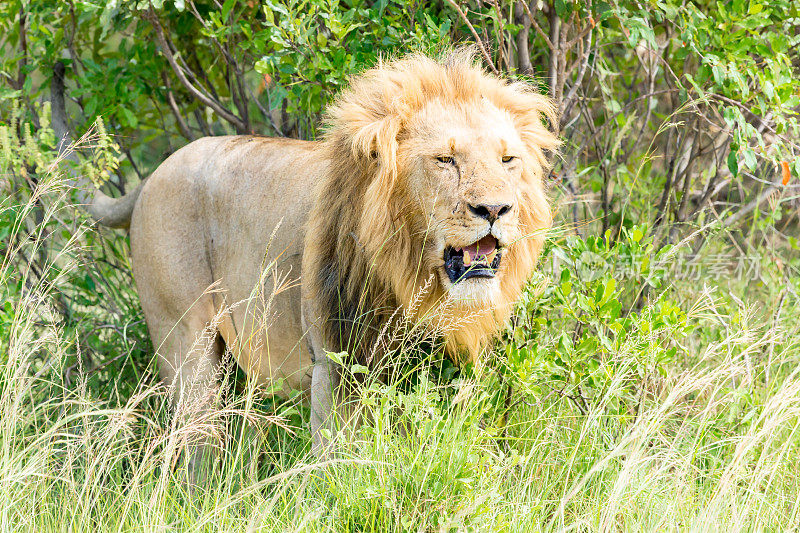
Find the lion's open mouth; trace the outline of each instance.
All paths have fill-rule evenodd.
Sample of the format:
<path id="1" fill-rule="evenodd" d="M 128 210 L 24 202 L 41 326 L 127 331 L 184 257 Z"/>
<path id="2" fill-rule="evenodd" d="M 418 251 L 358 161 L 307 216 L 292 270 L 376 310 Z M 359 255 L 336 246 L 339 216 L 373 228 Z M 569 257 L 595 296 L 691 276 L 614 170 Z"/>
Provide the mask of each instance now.
<path id="1" fill-rule="evenodd" d="M 465 279 L 476 278 L 491 278 L 495 276 L 500 264 L 502 256 L 502 250 L 498 245 L 497 239 L 491 235 L 487 235 L 478 241 L 461 248 L 447 247 L 444 252 L 444 268 L 450 280 L 453 284 Z"/>

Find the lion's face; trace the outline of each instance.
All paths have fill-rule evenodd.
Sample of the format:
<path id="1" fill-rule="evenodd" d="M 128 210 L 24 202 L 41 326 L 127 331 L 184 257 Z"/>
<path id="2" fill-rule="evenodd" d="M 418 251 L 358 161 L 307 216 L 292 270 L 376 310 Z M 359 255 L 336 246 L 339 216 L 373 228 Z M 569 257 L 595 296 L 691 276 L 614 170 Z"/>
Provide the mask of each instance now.
<path id="1" fill-rule="evenodd" d="M 438 60 L 419 55 L 380 64 L 353 81 L 328 112 L 329 129 L 325 141 L 332 168 L 313 214 L 322 221 L 308 231 L 303 276 L 313 279 L 324 309 L 332 309 L 327 322 L 331 339 L 341 334 L 343 324 L 357 324 L 366 306 L 374 315 L 393 317 L 399 307 L 412 318 L 429 318 L 442 327 L 450 353 L 466 350 L 473 358 L 502 326 L 534 268 L 552 217 L 542 186 L 542 176 L 559 141 L 542 120 L 558 123 L 555 108 L 551 101 L 523 82 L 510 82 L 484 72 L 470 49 L 461 49 Z"/>
<path id="2" fill-rule="evenodd" d="M 407 170 L 406 181 L 414 234 L 424 241 L 423 254 L 424 269 L 436 276 L 448 299 L 464 307 L 484 307 L 503 302 L 504 285 L 519 285 L 519 274 L 528 275 L 524 259 L 532 243 L 524 241 L 532 239 L 540 244 L 542 236 L 535 233 L 550 226 L 549 210 L 538 178 L 533 177 L 528 167 L 530 156 L 509 114 L 483 99 L 468 106 L 447 106 L 435 101 L 424 107 L 408 125 L 408 140 L 400 143 L 398 161 Z"/>

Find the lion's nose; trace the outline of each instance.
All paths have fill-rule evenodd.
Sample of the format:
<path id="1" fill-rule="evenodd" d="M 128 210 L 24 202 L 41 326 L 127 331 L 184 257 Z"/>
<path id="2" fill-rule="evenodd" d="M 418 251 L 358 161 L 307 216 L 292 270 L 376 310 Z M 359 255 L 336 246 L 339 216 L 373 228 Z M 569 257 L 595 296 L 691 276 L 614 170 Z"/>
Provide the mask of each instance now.
<path id="1" fill-rule="evenodd" d="M 495 222 L 500 217 L 511 211 L 512 206 L 508 204 L 478 204 L 476 205 L 468 204 L 470 210 L 473 214 L 490 222 L 490 224 Z"/>

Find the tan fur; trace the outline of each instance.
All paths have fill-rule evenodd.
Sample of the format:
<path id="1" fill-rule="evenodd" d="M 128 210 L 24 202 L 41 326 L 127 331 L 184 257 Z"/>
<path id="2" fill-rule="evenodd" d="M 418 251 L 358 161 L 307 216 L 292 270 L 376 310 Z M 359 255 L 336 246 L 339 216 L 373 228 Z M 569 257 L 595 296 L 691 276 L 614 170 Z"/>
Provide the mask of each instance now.
<path id="1" fill-rule="evenodd" d="M 207 397 L 223 343 L 198 342 L 218 334 L 253 380 L 267 385 L 282 377 L 289 388 L 308 388 L 313 355 L 346 350 L 359 360 L 372 361 L 382 325 L 400 309 L 409 316 L 442 328 L 450 352 L 475 357 L 505 322 L 535 264 L 552 216 L 541 185 L 548 153 L 559 144 L 542 120 L 556 121 L 551 103 L 524 83 L 510 83 L 484 72 L 467 49 L 438 60 L 419 55 L 380 64 L 357 78 L 328 111 L 328 130 L 322 143 L 253 137 L 201 138 L 170 156 L 143 186 L 131 219 L 132 264 L 147 322 L 160 357 L 163 379 L 175 384 L 178 401 L 192 391 Z M 506 248 L 496 279 L 466 280 L 452 286 L 442 267 L 445 246 L 466 246 L 489 232 Z M 491 225 L 468 208 L 482 203 L 511 205 L 510 210 Z M 331 381 L 326 373 L 319 378 L 327 391 Z M 444 156 L 453 157 L 452 164 L 436 160 Z"/>

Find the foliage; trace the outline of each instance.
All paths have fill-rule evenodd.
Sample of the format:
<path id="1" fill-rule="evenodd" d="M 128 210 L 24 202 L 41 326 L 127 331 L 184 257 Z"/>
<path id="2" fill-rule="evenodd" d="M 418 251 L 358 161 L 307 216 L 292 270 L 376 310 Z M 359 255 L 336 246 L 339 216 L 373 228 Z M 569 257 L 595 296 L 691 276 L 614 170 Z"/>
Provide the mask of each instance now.
<path id="1" fill-rule="evenodd" d="M 328 0 L 269 2 L 231 1 L 147 2 L 124 0 L 101 3 L 51 3 L 15 0 L 0 6 L 0 17 L 6 45 L 20 52 L 6 57 L 0 68 L 10 86 L 0 97 L 33 100 L 48 85 L 54 62 L 62 59 L 68 67 L 67 77 L 76 83 L 70 95 L 75 99 L 83 125 L 91 125 L 98 116 L 103 116 L 129 156 L 129 170 L 152 167 L 156 161 L 147 158 L 145 147 L 155 143 L 164 151 L 173 151 L 179 144 L 203 135 L 256 131 L 313 138 L 323 106 L 354 73 L 399 49 L 415 49 L 447 42 L 449 21 L 399 2 L 332 1 Z M 45 83 L 33 84 L 34 74 L 45 78 Z"/>
<path id="2" fill-rule="evenodd" d="M 372 65 L 381 54 L 392 55 L 397 49 L 419 49 L 448 43 L 449 20 L 436 20 L 427 13 L 417 18 L 413 12 L 402 8 L 403 3 L 376 2 L 370 5 L 365 2 L 354 2 L 350 5 L 324 1 L 295 1 L 286 3 L 268 2 L 263 7 L 265 22 L 262 30 L 250 36 L 245 28 L 249 21 L 241 27 L 249 42 L 243 46 L 262 55 L 253 68 L 268 80 L 276 80 L 276 88 L 270 96 L 272 109 L 286 101 L 287 114 L 306 118 L 310 121 L 304 129 L 313 135 L 325 106 L 333 96 L 346 86 L 349 79 L 368 65 Z M 219 24 L 226 31 L 230 31 L 227 25 Z M 295 16 L 303 11 L 304 17 Z"/>
<path id="3" fill-rule="evenodd" d="M 85 216 L 77 208 L 62 175 L 56 171 L 62 160 L 54 149 L 54 137 L 49 125 L 49 106 L 45 104 L 38 118 L 39 129 L 33 130 L 30 123 L 22 123 L 13 110 L 10 124 L 0 124 L 0 174 L 6 179 L 4 196 L 0 206 L 0 251 L 3 263 L 0 272 L 0 296 L 4 303 L 0 325 L 0 341 L 5 347 L 11 345 L 15 324 L 31 312 L 30 305 L 47 307 L 40 324 L 33 322 L 32 329 L 57 327 L 70 340 L 66 347 L 70 358 L 67 380 L 71 381 L 78 368 L 90 379 L 95 392 L 100 395 L 132 390 L 151 361 L 143 321 L 139 318 L 138 301 L 133 293 L 126 239 L 108 239 L 98 232 L 87 230 Z M 81 165 L 81 171 L 97 180 L 107 176 L 116 163 L 115 143 L 105 134 L 100 123 L 97 134 L 91 139 L 93 156 Z M 44 369 L 51 364 L 46 350 L 37 355 L 36 369 Z M 31 287 L 48 287 L 46 297 L 36 293 Z M 46 304 L 38 302 L 38 298 L 46 298 Z M 132 380 L 126 385 L 122 379 Z"/>
<path id="4" fill-rule="evenodd" d="M 513 325 L 504 344 L 508 370 L 525 393 L 538 397 L 546 393 L 547 388 L 572 399 L 582 412 L 586 412 L 596 403 L 602 401 L 620 415 L 635 415 L 642 400 L 642 391 L 653 376 L 666 375 L 667 365 L 673 361 L 681 339 L 692 332 L 693 325 L 679 306 L 665 298 L 659 298 L 643 309 L 641 303 L 646 291 L 661 288 L 672 252 L 669 246 L 656 250 L 652 236 L 646 237 L 646 228 L 635 227 L 632 231 L 623 229 L 623 237 L 612 240 L 609 230 L 603 237 L 567 237 L 562 245 L 552 245 L 549 251 L 557 278 L 551 282 L 541 275 L 535 277 L 529 290 L 522 299 Z M 620 382 L 618 377 L 632 373 L 634 378 Z"/>

